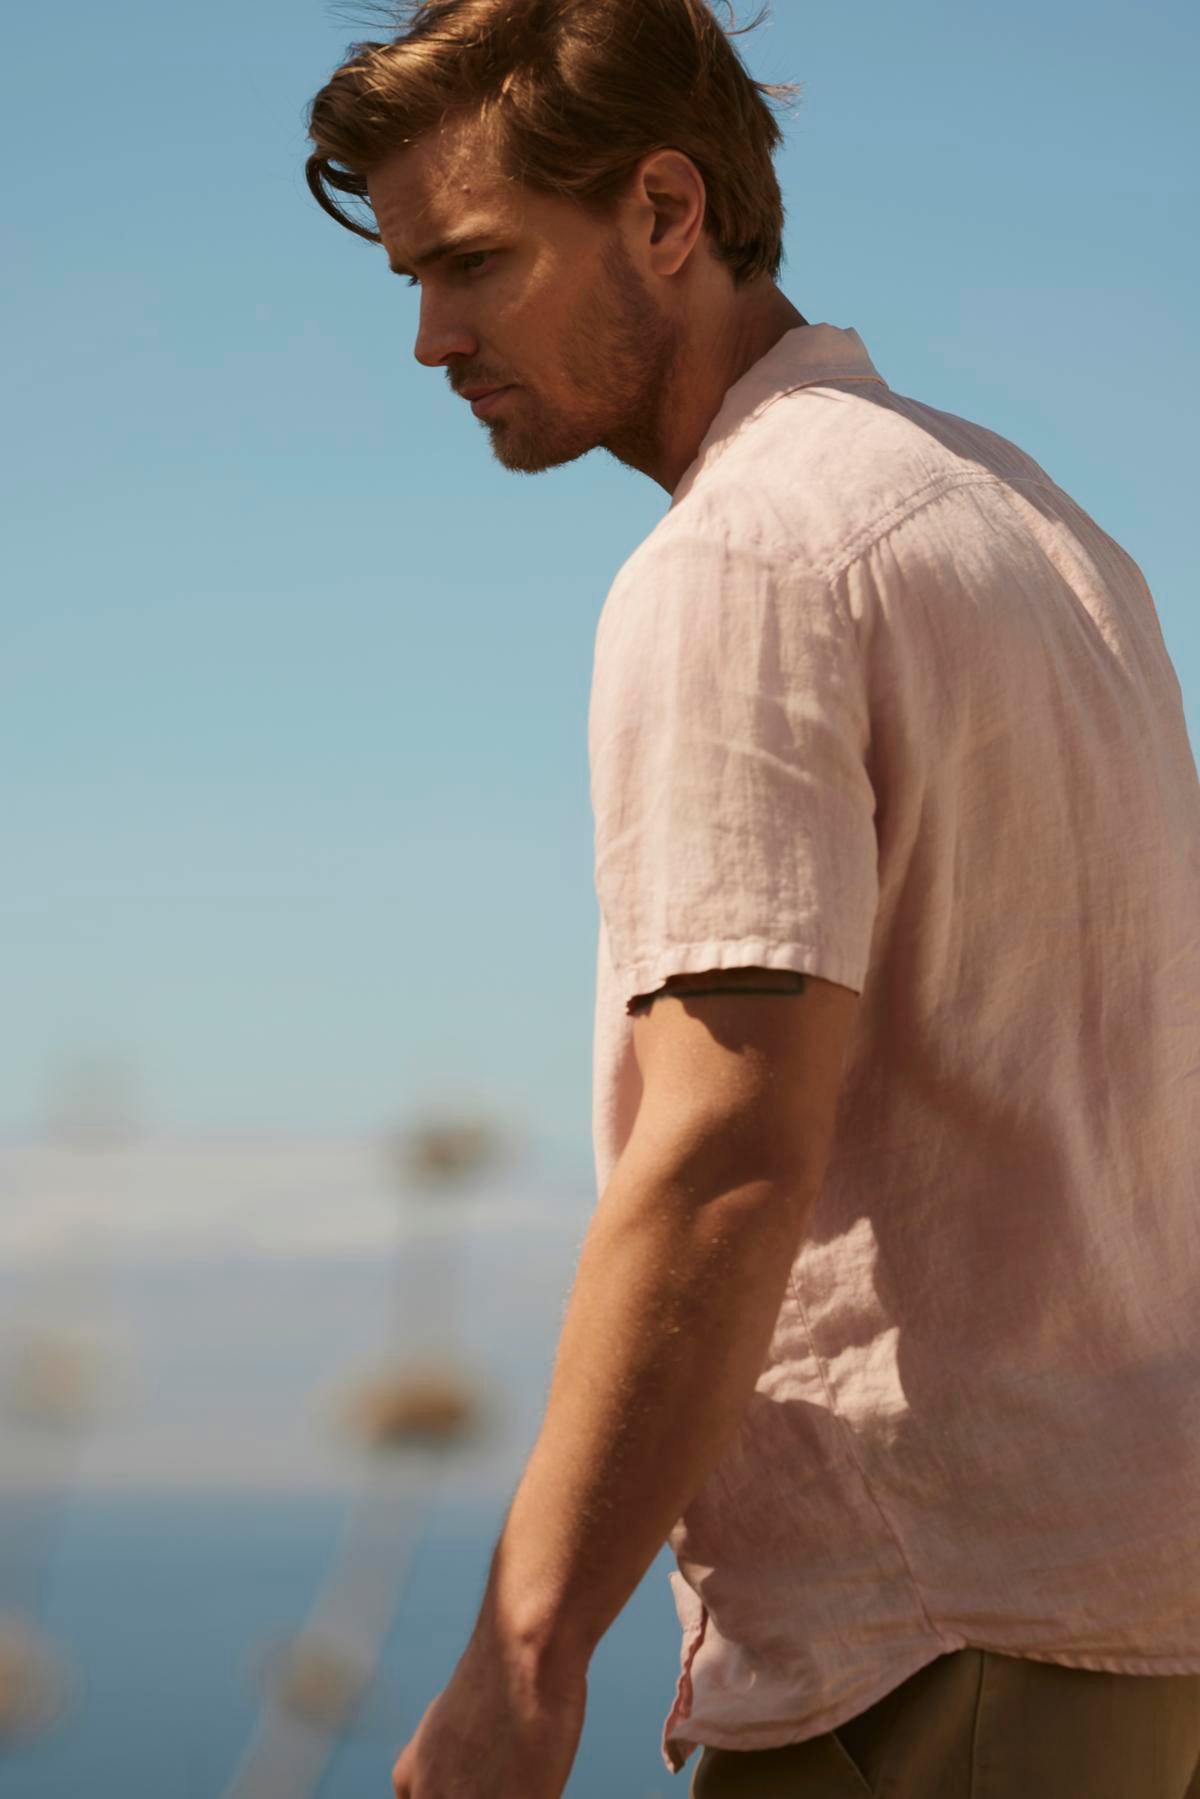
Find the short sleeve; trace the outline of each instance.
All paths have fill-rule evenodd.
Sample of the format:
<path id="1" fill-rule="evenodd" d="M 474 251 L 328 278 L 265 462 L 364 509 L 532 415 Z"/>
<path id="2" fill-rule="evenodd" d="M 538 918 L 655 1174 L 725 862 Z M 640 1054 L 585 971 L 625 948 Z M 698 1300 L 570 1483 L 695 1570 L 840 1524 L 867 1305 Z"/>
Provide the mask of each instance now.
<path id="1" fill-rule="evenodd" d="M 868 771 L 870 732 L 866 674 L 854 621 L 831 579 L 795 568 L 770 551 L 679 531 L 650 539 L 619 574 L 597 630 L 589 731 L 596 885 L 614 972 L 627 1010 L 674 975 L 746 967 L 794 970 L 862 992 L 879 901 L 876 801 Z"/>

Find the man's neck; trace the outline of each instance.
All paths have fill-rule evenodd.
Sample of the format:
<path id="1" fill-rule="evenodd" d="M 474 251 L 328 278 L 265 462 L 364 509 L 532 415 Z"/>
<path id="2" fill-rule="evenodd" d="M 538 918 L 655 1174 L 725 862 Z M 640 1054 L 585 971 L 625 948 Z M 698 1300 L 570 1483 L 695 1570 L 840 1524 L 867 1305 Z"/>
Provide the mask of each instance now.
<path id="1" fill-rule="evenodd" d="M 728 321 L 713 343 L 684 358 L 677 392 L 671 396 L 669 438 L 666 444 L 663 471 L 653 471 L 652 476 L 672 496 L 693 461 L 729 390 L 790 331 L 810 324 L 774 284 L 747 302 L 743 310 Z"/>

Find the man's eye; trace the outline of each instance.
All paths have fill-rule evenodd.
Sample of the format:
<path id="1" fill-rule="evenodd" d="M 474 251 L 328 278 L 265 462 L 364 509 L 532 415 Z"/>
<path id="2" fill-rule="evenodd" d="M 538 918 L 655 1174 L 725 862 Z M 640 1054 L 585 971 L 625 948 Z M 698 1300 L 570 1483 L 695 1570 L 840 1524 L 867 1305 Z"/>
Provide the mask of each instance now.
<path id="1" fill-rule="evenodd" d="M 466 254 L 455 259 L 460 266 L 467 264 L 477 259 L 488 260 L 492 253 L 480 251 Z M 420 285 L 419 277 L 407 277 L 407 285 L 414 287 Z"/>

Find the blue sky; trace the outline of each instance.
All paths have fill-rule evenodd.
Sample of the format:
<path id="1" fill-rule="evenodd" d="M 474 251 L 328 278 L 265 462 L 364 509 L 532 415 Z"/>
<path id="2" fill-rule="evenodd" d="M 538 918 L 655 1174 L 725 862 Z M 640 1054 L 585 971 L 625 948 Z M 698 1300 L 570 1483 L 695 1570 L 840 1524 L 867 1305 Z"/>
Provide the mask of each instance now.
<path id="1" fill-rule="evenodd" d="M 0 892 L 0 1134 L 33 1136 L 81 1059 L 109 1066 L 150 1130 L 355 1135 L 433 1106 L 481 1105 L 518 1120 L 547 1149 L 587 1168 L 596 933 L 586 726 L 595 628 L 613 575 L 670 504 L 662 490 L 599 454 L 531 481 L 493 462 L 486 429 L 412 353 L 419 297 L 387 273 L 384 255 L 326 220 L 304 186 L 305 106 L 356 39 L 382 35 L 343 6 L 262 0 L 189 8 L 60 0 L 52 34 L 28 6 L 8 24 L 9 250 L 18 278 L 7 290 L 0 768 L 6 870 Z M 1200 651 L 1194 551 L 1197 374 L 1197 12 L 1179 3 L 984 7 L 776 2 L 774 17 L 738 44 L 755 76 L 805 84 L 779 167 L 789 214 L 783 289 L 809 320 L 856 328 L 893 389 L 987 425 L 1025 448 L 1136 558 L 1148 578 L 1200 745 Z"/>

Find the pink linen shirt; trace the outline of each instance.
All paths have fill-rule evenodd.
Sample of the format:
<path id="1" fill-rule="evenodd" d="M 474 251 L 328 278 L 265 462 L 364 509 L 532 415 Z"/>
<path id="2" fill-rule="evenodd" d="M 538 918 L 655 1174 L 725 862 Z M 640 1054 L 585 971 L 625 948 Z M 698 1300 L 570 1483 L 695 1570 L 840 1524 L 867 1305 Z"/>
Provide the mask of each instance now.
<path id="1" fill-rule="evenodd" d="M 1149 588 L 1134 560 L 1024 452 L 990 430 L 893 392 L 854 331 L 823 324 L 792 330 L 732 388 L 662 520 L 617 575 L 597 628 L 589 735 L 600 926 L 594 1047 L 594 1149 L 601 1193 L 629 1140 L 641 1096 L 629 1006 L 676 974 L 758 966 L 810 974 L 861 994 L 827 1172 L 760 1377 L 731 1447 L 670 1533 L 682 1670 L 662 1738 L 665 1764 L 676 1773 L 700 1744 L 749 1751 L 809 1739 L 854 1717 L 936 1657 L 969 1646 L 1076 1667 L 1153 1676 L 1200 1672 L 1200 790 L 1177 681 Z"/>

